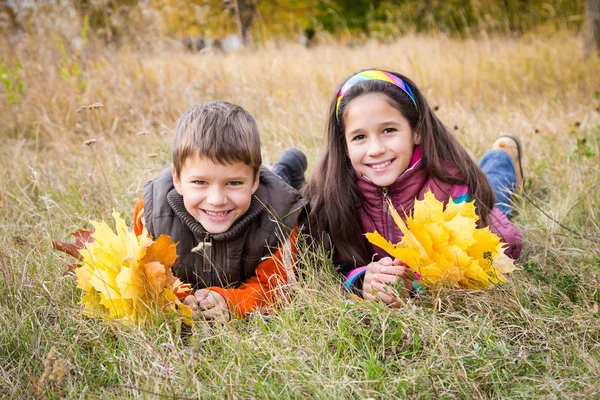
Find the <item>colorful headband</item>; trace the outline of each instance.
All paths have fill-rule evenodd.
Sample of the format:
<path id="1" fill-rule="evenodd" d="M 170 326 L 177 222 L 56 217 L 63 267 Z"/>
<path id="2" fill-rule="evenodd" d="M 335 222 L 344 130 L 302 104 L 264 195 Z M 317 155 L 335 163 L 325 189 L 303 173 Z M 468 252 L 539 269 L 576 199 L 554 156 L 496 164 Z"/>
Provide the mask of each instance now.
<path id="1" fill-rule="evenodd" d="M 336 107 L 336 118 L 339 122 L 339 105 L 344 94 L 346 94 L 349 89 L 358 83 L 371 80 L 385 81 L 393 84 L 405 92 L 410 97 L 418 112 L 417 102 L 411 89 L 407 84 L 398 77 L 388 72 L 377 70 L 366 70 L 356 74 L 350 78 L 344 83 L 337 96 Z"/>

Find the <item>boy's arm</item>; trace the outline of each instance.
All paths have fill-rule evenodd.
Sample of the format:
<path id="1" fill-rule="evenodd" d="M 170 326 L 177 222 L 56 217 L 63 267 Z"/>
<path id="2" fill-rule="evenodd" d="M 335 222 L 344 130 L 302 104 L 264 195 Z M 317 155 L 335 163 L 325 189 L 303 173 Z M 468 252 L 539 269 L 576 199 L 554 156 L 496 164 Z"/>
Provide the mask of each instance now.
<path id="1" fill-rule="evenodd" d="M 272 256 L 259 263 L 255 271 L 256 275 L 251 277 L 238 287 L 231 289 L 227 289 L 219 287 L 210 287 L 206 289 L 217 292 L 223 296 L 227 302 L 230 310 L 233 314 L 240 317 L 244 317 L 255 309 L 269 307 L 274 305 L 278 297 L 279 293 L 277 287 L 283 284 L 287 283 L 287 272 L 285 266 L 285 259 L 288 258 L 294 261 L 294 255 L 297 254 L 297 245 L 296 241 L 298 232 L 298 224 L 296 223 L 289 238 L 289 247 L 283 244 L 278 248 Z M 291 256 L 289 253 L 291 248 Z"/>
<path id="2" fill-rule="evenodd" d="M 133 225 L 134 233 L 139 236 L 143 231 L 145 226 L 144 215 L 144 204 L 143 199 L 144 198 L 140 197 L 137 202 L 134 210 L 133 219 Z"/>

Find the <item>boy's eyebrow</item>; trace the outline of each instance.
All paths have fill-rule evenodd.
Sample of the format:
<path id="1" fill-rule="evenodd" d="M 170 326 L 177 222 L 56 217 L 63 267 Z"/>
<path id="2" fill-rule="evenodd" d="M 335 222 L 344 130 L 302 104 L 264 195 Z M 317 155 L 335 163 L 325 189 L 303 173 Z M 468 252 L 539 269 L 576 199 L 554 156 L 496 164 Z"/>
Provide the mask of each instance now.
<path id="1" fill-rule="evenodd" d="M 242 175 L 238 176 L 227 176 L 222 179 L 225 180 L 230 181 L 234 180 L 238 180 L 242 181 L 247 179 L 247 177 Z M 209 177 L 202 175 L 197 174 L 193 175 L 190 175 L 188 179 L 205 180 L 209 179 Z"/>

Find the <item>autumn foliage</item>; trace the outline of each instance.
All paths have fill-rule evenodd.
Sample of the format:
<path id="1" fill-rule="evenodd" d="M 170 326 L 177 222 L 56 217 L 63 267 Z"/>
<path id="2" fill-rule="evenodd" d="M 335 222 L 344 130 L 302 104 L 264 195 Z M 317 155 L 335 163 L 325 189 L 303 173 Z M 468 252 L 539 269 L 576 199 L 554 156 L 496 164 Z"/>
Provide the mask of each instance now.
<path id="1" fill-rule="evenodd" d="M 90 317 L 97 317 L 108 320 L 121 320 L 143 325 L 153 321 L 157 314 L 179 316 L 187 324 L 191 323 L 191 309 L 180 300 L 190 293 L 189 285 L 183 284 L 173 276 L 171 269 L 177 257 L 175 243 L 166 235 L 161 235 L 155 242 L 146 234 L 136 235 L 127 228 L 124 220 L 115 212 L 113 216 L 116 226 L 115 232 L 104 222 L 90 221 L 95 228 L 93 232 L 79 231 L 75 234 L 76 244 L 55 242 L 54 247 L 78 258 L 83 263 L 74 269 L 77 280 L 77 287 L 84 291 L 81 301 L 84 314 Z"/>
<path id="2" fill-rule="evenodd" d="M 479 218 L 475 212 L 474 202 L 464 202 L 456 203 L 451 199 L 444 209 L 444 203 L 437 200 L 429 190 L 425 195 L 424 200 L 416 200 L 412 215 L 406 217 L 406 224 L 391 203 L 390 208 L 393 219 L 403 233 L 400 243 L 392 244 L 377 232 L 366 234 L 367 239 L 373 244 L 385 250 L 388 254 L 401 260 L 421 277 L 420 283 L 427 287 L 454 287 L 468 289 L 484 289 L 505 281 L 505 274 L 517 269 L 512 261 L 502 250 L 505 244 L 487 227 L 478 229 L 476 223 Z"/>

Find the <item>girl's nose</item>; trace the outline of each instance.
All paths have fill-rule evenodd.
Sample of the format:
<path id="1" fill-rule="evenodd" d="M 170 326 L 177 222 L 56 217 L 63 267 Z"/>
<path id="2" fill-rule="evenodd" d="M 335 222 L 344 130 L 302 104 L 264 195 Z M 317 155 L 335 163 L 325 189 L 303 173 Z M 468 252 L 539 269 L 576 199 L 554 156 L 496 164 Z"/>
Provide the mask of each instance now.
<path id="1" fill-rule="evenodd" d="M 219 187 L 217 186 L 213 186 L 213 187 L 209 189 L 209 194 L 208 192 L 207 200 L 208 204 L 217 206 L 226 204 L 227 200 L 223 190 Z"/>
<path id="2" fill-rule="evenodd" d="M 376 156 L 381 154 L 385 152 L 386 149 L 382 141 L 379 137 L 374 137 L 369 141 L 368 154 L 370 156 Z"/>

